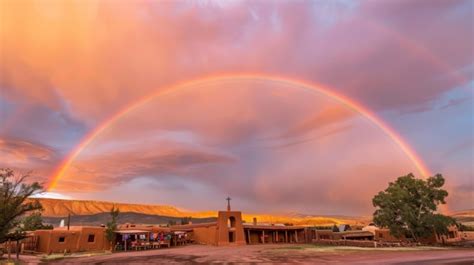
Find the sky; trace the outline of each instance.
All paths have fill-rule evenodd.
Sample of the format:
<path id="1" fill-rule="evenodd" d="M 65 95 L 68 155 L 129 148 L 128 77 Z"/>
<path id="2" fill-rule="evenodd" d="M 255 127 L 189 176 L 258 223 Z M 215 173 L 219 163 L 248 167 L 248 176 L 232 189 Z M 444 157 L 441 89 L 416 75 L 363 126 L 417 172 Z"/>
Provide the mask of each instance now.
<path id="1" fill-rule="evenodd" d="M 9 167 L 21 172 L 32 172 L 32 180 L 43 182 L 51 197 L 171 205 L 190 210 L 216 210 L 225 208 L 225 198 L 231 195 L 233 208 L 251 212 L 360 215 L 373 213 L 371 198 L 399 176 L 412 172 L 418 177 L 440 173 L 445 176 L 449 210 L 473 209 L 474 143 L 474 16 L 474 2 L 457 0 L 322 1 L 52 1 L 0 0 L 0 167 Z"/>

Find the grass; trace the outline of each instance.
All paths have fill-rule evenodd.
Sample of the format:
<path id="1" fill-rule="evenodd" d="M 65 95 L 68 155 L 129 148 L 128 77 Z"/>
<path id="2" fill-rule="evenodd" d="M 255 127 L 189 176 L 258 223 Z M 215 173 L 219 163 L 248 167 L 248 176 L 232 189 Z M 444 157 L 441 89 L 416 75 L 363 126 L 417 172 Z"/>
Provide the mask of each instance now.
<path id="1" fill-rule="evenodd" d="M 0 264 L 3 265 L 14 265 L 21 264 L 21 262 L 15 259 L 11 259 L 11 260 L 0 258 Z"/>
<path id="2" fill-rule="evenodd" d="M 41 261 L 44 262 L 60 260 L 66 258 L 75 258 L 86 257 L 99 256 L 111 254 L 111 252 L 107 251 L 103 252 L 86 252 L 80 253 L 64 254 L 56 253 L 58 254 L 45 255 L 41 257 Z"/>

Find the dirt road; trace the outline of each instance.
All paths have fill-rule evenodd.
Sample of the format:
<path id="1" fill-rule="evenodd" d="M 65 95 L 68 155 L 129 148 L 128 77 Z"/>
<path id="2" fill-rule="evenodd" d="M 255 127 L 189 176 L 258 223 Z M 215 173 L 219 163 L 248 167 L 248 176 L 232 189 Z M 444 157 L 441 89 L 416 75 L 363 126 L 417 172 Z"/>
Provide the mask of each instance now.
<path id="1" fill-rule="evenodd" d="M 232 264 L 287 263 L 310 264 L 429 264 L 474 264 L 474 249 L 406 248 L 377 249 L 345 247 L 326 247 L 307 245 L 255 245 L 236 247 L 218 247 L 198 245 L 192 245 L 183 247 L 135 252 L 118 253 L 86 257 L 70 258 L 42 263 L 67 264 L 75 264 L 79 263 L 96 264 L 194 264 L 223 263 Z"/>

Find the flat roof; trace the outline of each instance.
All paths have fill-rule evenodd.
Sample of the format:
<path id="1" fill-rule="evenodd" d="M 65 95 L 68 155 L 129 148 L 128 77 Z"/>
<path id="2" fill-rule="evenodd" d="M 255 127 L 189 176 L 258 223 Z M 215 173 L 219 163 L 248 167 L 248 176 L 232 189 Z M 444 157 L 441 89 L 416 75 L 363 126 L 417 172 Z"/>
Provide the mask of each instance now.
<path id="1" fill-rule="evenodd" d="M 335 234 L 338 234 L 343 236 L 344 237 L 363 237 L 374 236 L 374 234 L 368 231 L 356 230 L 348 230 L 350 231 L 339 232 L 335 232 Z"/>
<path id="2" fill-rule="evenodd" d="M 58 231 L 69 231 L 73 230 L 78 231 L 84 229 L 105 229 L 105 227 L 99 226 L 70 226 L 68 230 L 68 227 L 66 226 L 62 227 L 55 227 L 51 230 Z"/>
<path id="3" fill-rule="evenodd" d="M 151 233 L 151 231 L 143 230 L 118 230 L 114 231 L 115 233 L 122 234 L 136 234 Z"/>
<path id="4" fill-rule="evenodd" d="M 217 224 L 217 222 L 208 222 L 206 223 L 197 223 L 181 225 L 174 225 L 169 227 L 173 230 L 175 230 L 189 229 L 203 227 L 216 226 Z"/>
<path id="5" fill-rule="evenodd" d="M 249 224 L 245 224 L 243 225 L 244 229 L 249 229 L 268 230 L 298 230 L 305 229 L 305 227 L 303 226 L 285 226 L 267 225 L 257 225 Z"/>

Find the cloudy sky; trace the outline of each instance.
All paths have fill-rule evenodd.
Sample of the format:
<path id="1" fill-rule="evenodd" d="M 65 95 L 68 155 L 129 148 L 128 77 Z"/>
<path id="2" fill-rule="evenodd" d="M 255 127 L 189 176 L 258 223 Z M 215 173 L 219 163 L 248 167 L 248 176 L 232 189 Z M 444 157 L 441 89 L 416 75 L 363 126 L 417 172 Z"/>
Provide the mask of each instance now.
<path id="1" fill-rule="evenodd" d="M 474 146 L 474 63 L 473 2 L 457 0 L 321 1 L 22 1 L 1 0 L 0 33 L 0 166 L 30 172 L 55 194 L 70 198 L 173 205 L 190 210 L 222 210 L 227 195 L 232 196 L 234 207 L 245 211 L 274 212 L 299 212 L 315 214 L 371 214 L 371 197 L 399 176 L 412 172 L 421 178 L 424 169 L 431 174 L 440 173 L 446 176 L 450 210 L 473 208 Z"/>

